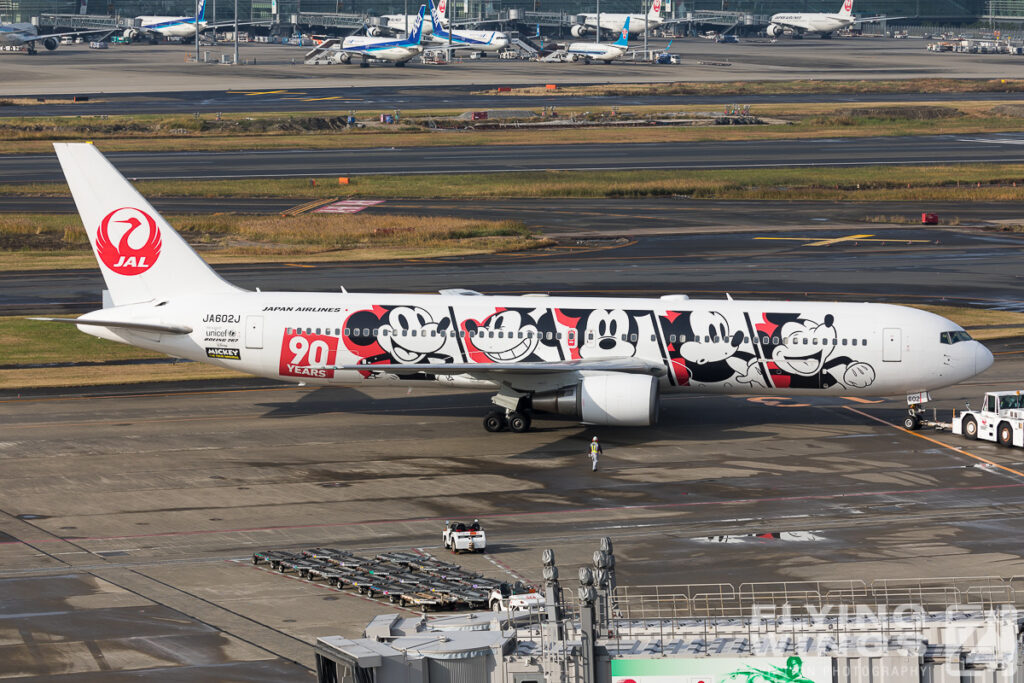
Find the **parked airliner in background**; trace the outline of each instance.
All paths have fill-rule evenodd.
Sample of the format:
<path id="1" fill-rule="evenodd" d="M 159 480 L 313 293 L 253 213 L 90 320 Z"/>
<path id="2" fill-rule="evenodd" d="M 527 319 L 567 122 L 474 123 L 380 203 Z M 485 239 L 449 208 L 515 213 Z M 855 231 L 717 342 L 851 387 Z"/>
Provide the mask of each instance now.
<path id="1" fill-rule="evenodd" d="M 504 32 L 494 31 L 464 30 L 446 29 L 444 20 L 440 10 L 434 7 L 433 0 L 429 0 L 433 29 L 431 43 L 442 45 L 451 45 L 454 50 L 469 49 L 484 52 L 497 52 L 506 48 L 509 43 L 508 36 Z M 441 0 L 442 4 L 447 0 Z"/>
<path id="2" fill-rule="evenodd" d="M 69 36 L 76 36 L 91 33 L 97 33 L 110 32 L 108 29 L 42 34 L 38 34 L 38 30 L 32 23 L 0 23 L 0 46 L 26 46 L 28 54 L 37 54 L 36 43 L 40 43 L 47 50 L 51 51 L 57 49 L 60 37 Z"/>
<path id="3" fill-rule="evenodd" d="M 417 19 L 417 15 L 394 14 L 380 16 L 381 25 L 377 26 L 369 26 L 366 33 L 372 37 L 378 37 L 385 34 L 385 30 L 406 35 L 410 33 Z M 439 0 L 438 13 L 441 18 L 438 26 L 447 27 L 447 20 L 445 19 L 447 0 Z M 424 36 L 430 36 L 434 31 L 433 10 L 430 17 L 425 19 L 423 30 Z"/>
<path id="4" fill-rule="evenodd" d="M 367 60 L 372 58 L 394 62 L 396 67 L 402 67 L 407 62 L 423 52 L 423 46 L 422 41 L 425 10 L 425 5 L 421 5 L 418 15 L 409 36 L 401 39 L 387 38 L 377 38 L 362 36 L 349 36 L 344 39 L 340 47 L 329 47 L 331 52 L 341 52 L 341 61 L 348 64 L 353 57 L 360 57 L 362 61 L 361 65 L 367 65 Z"/>
<path id="5" fill-rule="evenodd" d="M 608 44 L 597 42 L 578 42 L 572 43 L 566 48 L 566 52 L 573 62 L 582 60 L 588 63 L 593 60 L 603 61 L 607 64 L 614 60 L 623 57 L 628 47 L 629 26 L 631 17 L 627 16 L 618 38 L 615 42 Z"/>
<path id="6" fill-rule="evenodd" d="M 600 29 L 615 34 L 619 34 L 630 19 L 632 27 L 630 31 L 631 35 L 643 34 L 645 29 L 652 30 L 664 23 L 661 16 L 662 0 L 653 0 L 651 7 L 646 16 L 642 14 L 615 14 L 609 13 L 577 15 L 577 23 L 571 26 L 570 31 L 572 36 L 578 38 L 589 32 L 596 32 L 598 24 L 598 17 L 600 17 Z M 600 35 L 596 38 L 600 41 Z"/>
<path id="7" fill-rule="evenodd" d="M 439 294 L 386 294 L 245 291 L 221 279 L 92 144 L 86 143 L 55 143 L 55 149 L 104 278 L 106 307 L 73 319 L 43 319 L 71 323 L 87 334 L 260 376 L 311 385 L 437 384 L 453 388 L 495 391 L 485 429 L 528 431 L 533 413 L 552 413 L 595 425 L 646 426 L 657 421 L 660 393 L 867 396 L 915 394 L 964 381 L 991 366 L 994 356 L 953 322 L 921 310 L 886 304 L 776 301 L 692 300 L 683 294 L 651 298 L 484 296 L 468 290 L 444 290 Z"/>
<path id="8" fill-rule="evenodd" d="M 136 17 L 137 26 L 125 30 L 123 36 L 131 41 L 141 35 L 149 35 L 158 34 L 164 37 L 187 38 L 193 37 L 196 33 L 197 20 L 195 16 L 151 16 L 147 15 Z M 201 0 L 198 15 L 198 24 L 201 31 L 208 26 L 205 18 L 206 0 Z"/>
<path id="9" fill-rule="evenodd" d="M 901 19 L 906 17 L 869 17 L 855 20 L 852 15 L 853 0 L 844 0 L 843 4 L 837 14 L 821 13 L 778 13 L 772 16 L 766 32 L 769 37 L 776 38 L 786 33 L 791 33 L 794 38 L 802 38 L 805 33 L 817 33 L 822 38 L 831 38 L 834 32 L 847 28 L 856 24 L 877 21 L 884 18 L 891 19 Z"/>

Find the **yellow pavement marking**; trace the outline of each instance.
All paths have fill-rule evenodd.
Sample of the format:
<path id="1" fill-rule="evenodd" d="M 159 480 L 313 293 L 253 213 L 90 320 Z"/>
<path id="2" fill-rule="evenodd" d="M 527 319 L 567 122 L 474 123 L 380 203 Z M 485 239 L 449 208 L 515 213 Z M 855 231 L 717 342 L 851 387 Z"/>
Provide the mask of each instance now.
<path id="1" fill-rule="evenodd" d="M 347 98 L 340 96 L 326 96 L 324 97 L 317 97 L 297 98 L 299 99 L 303 99 L 303 101 L 311 102 L 329 100 L 352 101 L 362 101 L 361 98 Z M 287 99 L 293 99 L 292 97 Z"/>
<path id="2" fill-rule="evenodd" d="M 1019 471 L 994 462 L 985 458 L 921 434 L 906 429 L 852 407 L 845 406 L 846 410 L 853 412 L 869 419 L 875 421 L 912 436 L 916 437 L 987 464 L 991 466 L 1005 471 L 1011 473 L 1020 477 L 1024 477 L 1024 472 Z"/>
<path id="3" fill-rule="evenodd" d="M 915 243 L 930 243 L 930 240 L 907 240 L 899 238 L 875 238 L 873 234 L 855 234 L 835 238 L 819 239 L 807 237 L 773 237 L 759 236 L 753 239 L 758 240 L 793 241 L 804 242 L 803 246 L 809 247 L 828 246 L 845 242 L 855 241 L 874 242 L 891 242 L 900 244 Z"/>
<path id="4" fill-rule="evenodd" d="M 294 92 L 287 89 L 281 90 L 259 91 L 226 91 L 227 94 L 241 94 L 249 96 L 258 95 L 280 94 L 301 95 L 305 95 L 308 93 L 302 92 Z"/>
<path id="5" fill-rule="evenodd" d="M 846 400 L 864 404 L 872 404 L 881 403 L 885 400 L 881 399 L 874 400 L 861 398 L 857 397 L 844 396 L 840 398 Z"/>
<path id="6" fill-rule="evenodd" d="M 306 264 L 288 263 L 284 263 L 283 265 L 292 267 L 303 268 L 317 268 L 317 265 Z"/>

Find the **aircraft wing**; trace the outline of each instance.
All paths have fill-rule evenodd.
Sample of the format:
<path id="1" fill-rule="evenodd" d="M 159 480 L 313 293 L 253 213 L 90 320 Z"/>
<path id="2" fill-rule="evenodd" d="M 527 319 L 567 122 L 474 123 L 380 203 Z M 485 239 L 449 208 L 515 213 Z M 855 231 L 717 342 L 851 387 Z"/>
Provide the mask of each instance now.
<path id="1" fill-rule="evenodd" d="M 30 320 L 67 323 L 79 325 L 88 325 L 112 328 L 117 328 L 138 331 L 182 335 L 191 333 L 193 328 L 182 325 L 170 325 L 124 321 L 108 321 L 92 319 L 69 318 L 30 317 Z"/>
<path id="2" fill-rule="evenodd" d="M 894 17 L 882 15 L 878 15 L 878 16 L 862 18 L 857 19 L 852 22 L 854 24 L 875 22 L 884 21 L 888 21 L 911 18 L 906 16 L 898 17 Z"/>
<path id="3" fill-rule="evenodd" d="M 68 36 L 74 36 L 97 33 L 112 32 L 111 28 L 96 28 L 98 29 L 77 30 L 77 31 L 25 36 L 25 41 L 28 42 L 36 40 L 41 40 L 49 38 L 58 38 Z"/>
<path id="4" fill-rule="evenodd" d="M 630 374 L 647 374 L 655 376 L 663 376 L 668 372 L 663 364 L 630 357 L 617 358 L 588 359 L 548 362 L 506 363 L 435 363 L 375 364 L 347 364 L 330 366 L 326 369 L 382 372 L 396 374 L 422 372 L 435 375 L 449 375 L 462 374 L 479 375 L 502 374 L 527 374 L 531 375 L 586 371 L 615 372 Z"/>

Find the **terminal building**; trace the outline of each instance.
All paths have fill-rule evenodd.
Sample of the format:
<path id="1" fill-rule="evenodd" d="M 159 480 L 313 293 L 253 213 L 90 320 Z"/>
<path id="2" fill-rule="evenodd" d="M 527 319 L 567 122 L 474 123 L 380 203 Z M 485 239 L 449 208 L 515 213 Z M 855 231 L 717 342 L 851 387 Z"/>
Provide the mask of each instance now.
<path id="1" fill-rule="evenodd" d="M 373 619 L 361 638 L 319 637 L 314 652 L 319 683 L 1022 683 L 1024 676 L 1017 578 L 998 578 L 805 582 L 616 587 L 610 540 L 605 539 L 592 568 L 580 568 L 577 579 L 560 581 L 552 550 L 544 552 L 546 608 L 543 613 L 481 612 L 428 618 L 386 614 Z"/>
<path id="2" fill-rule="evenodd" d="M 1024 0 L 857 0 L 855 10 L 858 15 L 882 15 L 908 17 L 918 22 L 955 23 L 970 23 L 995 14 L 1003 19 L 1024 21 Z M 346 0 L 239 0 L 239 16 L 254 19 L 265 19 L 277 16 L 284 19 L 302 13 L 326 14 L 330 13 L 376 15 L 403 12 L 407 6 L 412 14 L 420 4 L 415 0 Z M 840 6 L 838 0 L 682 0 L 666 4 L 665 14 L 669 17 L 685 18 L 688 12 L 732 12 L 753 17 L 767 17 L 776 12 L 836 12 Z M 579 13 L 595 11 L 596 0 L 456 0 L 452 6 L 456 17 L 507 17 L 510 10 L 519 15 L 537 12 L 573 16 Z M 189 16 L 194 12 L 194 3 L 187 0 L 85 0 L 86 14 L 131 17 L 143 15 Z M 0 0 L 0 17 L 7 21 L 24 21 L 47 14 L 79 14 L 83 0 Z M 639 12 L 650 4 L 641 0 L 605 0 L 599 4 L 602 12 Z M 228 21 L 233 15 L 233 2 L 226 0 L 208 0 L 207 20 Z"/>

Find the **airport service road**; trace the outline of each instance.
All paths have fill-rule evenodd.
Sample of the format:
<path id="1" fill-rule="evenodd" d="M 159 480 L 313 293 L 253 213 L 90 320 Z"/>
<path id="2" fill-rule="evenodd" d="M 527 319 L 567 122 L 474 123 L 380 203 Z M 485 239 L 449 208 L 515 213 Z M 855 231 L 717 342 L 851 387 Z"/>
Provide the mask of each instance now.
<path id="1" fill-rule="evenodd" d="M 140 96 L 136 93 L 106 93 L 94 96 L 87 102 L 50 102 L 32 105 L 3 113 L 30 116 L 107 115 L 156 113 L 277 112 L 332 112 L 343 116 L 350 110 L 453 110 L 522 109 L 539 112 L 546 106 L 578 108 L 582 107 L 679 106 L 707 105 L 717 108 L 725 105 L 787 103 L 834 103 L 839 104 L 891 102 L 951 102 L 985 100 L 1019 101 L 1020 93 L 884 93 L 749 95 L 669 95 L 537 96 L 480 94 L 484 86 L 431 86 L 388 88 L 379 86 L 311 88 L 276 90 L 253 90 L 179 91 Z M 69 95 L 44 95 L 44 99 Z"/>
<path id="2" fill-rule="evenodd" d="M 659 426 L 648 429 L 583 428 L 571 423 L 539 419 L 531 434 L 486 434 L 480 423 L 489 395 L 419 389 L 317 389 L 252 382 L 245 384 L 125 388 L 85 395 L 44 393 L 0 400 L 4 485 L 0 490 L 0 604 L 20 621 L 1 649 L 0 674 L 69 674 L 131 666 L 143 680 L 218 680 L 240 668 L 236 680 L 293 680 L 287 659 L 312 667 L 311 641 L 327 634 L 359 635 L 372 614 L 394 612 L 396 607 L 252 568 L 247 557 L 256 549 L 329 546 L 365 553 L 419 549 L 443 556 L 438 539 L 443 520 L 480 517 L 489 533 L 488 554 L 459 556 L 455 561 L 491 576 L 540 580 L 540 550 L 553 546 L 564 577 L 589 562 L 601 536 L 614 538 L 619 585 L 1023 574 L 1018 528 L 1024 521 L 1023 452 L 936 434 L 911 435 L 889 426 L 903 414 L 903 402 L 862 403 L 839 398 L 787 400 L 666 396 Z M 943 413 L 988 389 L 1019 387 L 1024 373 L 1020 343 L 997 348 L 996 365 L 974 383 L 935 393 Z M 592 474 L 584 451 L 595 431 L 605 447 L 600 470 Z M 1006 466 L 992 469 L 972 455 Z"/>
<path id="3" fill-rule="evenodd" d="M 153 153 L 109 153 L 108 158 L 129 179 L 224 179 L 270 177 L 353 176 L 372 174 L 404 174 L 477 173 L 558 170 L 703 169 L 732 169 L 765 167 L 899 165 L 918 164 L 1024 162 L 1024 134 L 995 134 L 815 139 L 811 145 L 792 140 L 618 144 L 518 145 L 400 148 Z M 0 183 L 64 181 L 55 155 L 0 155 Z"/>
<path id="4" fill-rule="evenodd" d="M 750 229 L 823 228 L 836 225 L 869 227 L 864 219 L 881 216 L 898 216 L 915 222 L 923 211 L 936 213 L 944 220 L 967 226 L 1020 221 L 1020 206 L 1017 202 L 820 201 L 692 200 L 682 197 L 647 197 L 643 198 L 543 198 L 467 200 L 433 199 L 390 199 L 366 209 L 369 214 L 447 216 L 476 219 L 500 216 L 519 221 L 548 235 L 556 236 L 606 233 L 614 236 L 709 230 L 718 232 Z M 306 199 L 270 198 L 152 198 L 151 203 L 164 215 L 228 212 L 243 214 L 275 214 L 306 203 Z M 34 197 L 0 196 L 0 213 L 78 213 L 71 197 Z"/>
<path id="5" fill-rule="evenodd" d="M 432 292 L 443 288 L 464 287 L 488 293 L 546 292 L 556 294 L 655 296 L 672 292 L 702 297 L 723 297 L 727 292 L 739 298 L 835 299 L 967 305 L 1024 312 L 1019 263 L 1024 259 L 1024 237 L 979 230 L 876 227 L 864 224 L 838 228 L 731 233 L 659 234 L 630 235 L 629 227 L 562 239 L 557 247 L 523 253 L 366 263 L 304 263 L 224 265 L 216 268 L 226 279 L 247 289 L 337 291 L 342 284 L 351 291 Z M 99 307 L 103 284 L 97 268 L 80 271 L 0 273 L 0 313 L 7 315 L 52 312 L 82 312 Z"/>

